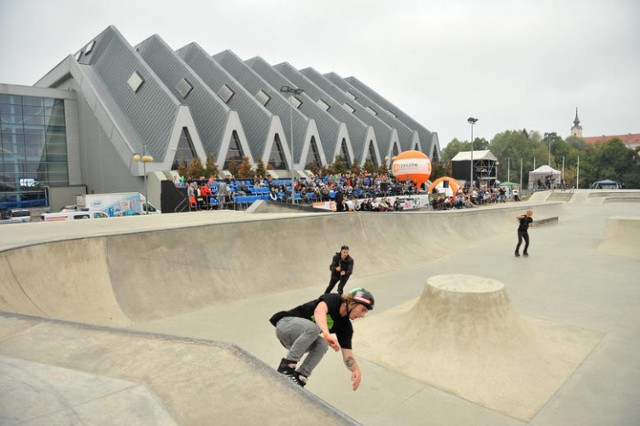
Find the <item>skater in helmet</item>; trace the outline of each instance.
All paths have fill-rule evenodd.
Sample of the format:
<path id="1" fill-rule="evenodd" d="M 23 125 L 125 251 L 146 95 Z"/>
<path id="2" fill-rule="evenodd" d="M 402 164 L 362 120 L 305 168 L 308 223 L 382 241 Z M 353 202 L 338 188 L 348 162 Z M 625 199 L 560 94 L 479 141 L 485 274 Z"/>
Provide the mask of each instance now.
<path id="1" fill-rule="evenodd" d="M 270 318 L 270 322 L 276 327 L 276 336 L 284 347 L 288 349 L 288 353 L 281 361 L 277 371 L 301 386 L 305 386 L 313 370 L 319 363 L 329 347 L 336 351 L 341 350 L 345 366 L 351 373 L 352 387 L 354 391 L 358 389 L 361 381 L 361 372 L 353 354 L 352 345 L 353 329 L 351 321 L 363 317 L 374 307 L 375 301 L 373 296 L 368 290 L 357 288 L 344 295 L 334 293 L 324 294 L 317 299 L 305 303 L 287 311 L 282 311 L 275 314 Z M 301 363 L 304 353 L 308 354 Z"/>

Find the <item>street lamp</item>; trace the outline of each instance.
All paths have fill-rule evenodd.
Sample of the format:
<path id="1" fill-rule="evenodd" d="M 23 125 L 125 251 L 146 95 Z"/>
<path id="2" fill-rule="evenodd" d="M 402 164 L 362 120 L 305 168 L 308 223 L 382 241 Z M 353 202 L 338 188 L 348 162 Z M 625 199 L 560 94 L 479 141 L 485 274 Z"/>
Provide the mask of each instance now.
<path id="1" fill-rule="evenodd" d="M 551 165 L 551 142 L 557 138 L 557 134 L 556 132 L 552 132 L 550 133 L 544 133 L 544 140 L 547 141 L 548 145 L 548 163 L 549 167 L 553 167 Z"/>
<path id="2" fill-rule="evenodd" d="M 150 155 L 147 154 L 147 146 L 145 143 L 143 146 L 143 154 L 137 153 L 133 154 L 132 160 L 138 162 L 142 162 L 143 166 L 144 181 L 145 193 L 145 214 L 149 214 L 148 188 L 147 181 L 146 163 L 155 161 L 154 158 Z"/>
<path id="3" fill-rule="evenodd" d="M 303 93 L 303 89 L 291 87 L 287 85 L 285 85 L 280 88 L 280 92 L 292 94 L 289 98 L 290 110 L 290 129 L 291 161 L 291 183 L 292 191 L 291 189 L 292 204 L 295 204 L 295 190 L 294 159 L 295 161 L 294 154 L 293 127 L 293 121 L 292 117 L 293 113 L 293 102 L 295 95 L 299 95 Z"/>
<path id="4" fill-rule="evenodd" d="M 471 153 L 470 180 L 470 188 L 468 189 L 472 190 L 474 181 L 473 174 L 474 169 L 473 160 L 473 127 L 475 124 L 479 119 L 477 118 L 469 117 L 467 121 L 471 124 Z"/>

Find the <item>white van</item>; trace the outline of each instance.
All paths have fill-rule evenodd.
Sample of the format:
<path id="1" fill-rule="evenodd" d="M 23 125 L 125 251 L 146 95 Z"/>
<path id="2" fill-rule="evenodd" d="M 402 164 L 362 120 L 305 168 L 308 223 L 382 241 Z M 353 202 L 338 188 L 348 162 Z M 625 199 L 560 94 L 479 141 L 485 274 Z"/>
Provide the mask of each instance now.
<path id="1" fill-rule="evenodd" d="M 108 218 L 108 215 L 101 211 L 90 210 L 86 211 L 72 211 L 68 212 L 46 213 L 41 215 L 42 221 L 57 221 L 76 220 L 91 219 Z"/>

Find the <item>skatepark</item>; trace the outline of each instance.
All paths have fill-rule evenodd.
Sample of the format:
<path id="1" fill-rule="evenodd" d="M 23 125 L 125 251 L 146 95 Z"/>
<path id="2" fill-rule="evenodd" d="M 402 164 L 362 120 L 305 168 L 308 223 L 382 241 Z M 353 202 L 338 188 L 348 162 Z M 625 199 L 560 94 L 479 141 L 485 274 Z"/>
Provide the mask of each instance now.
<path id="1" fill-rule="evenodd" d="M 640 326 L 638 274 L 640 267 L 640 191 L 579 190 L 574 192 L 539 192 L 526 201 L 464 210 L 385 213 L 311 213 L 259 203 L 244 211 L 211 211 L 72 222 L 14 224 L 0 227 L 0 424 L 189 424 L 542 425 L 630 425 L 639 422 Z M 329 351 L 303 390 L 274 372 L 284 352 L 268 319 L 272 314 L 315 298 L 327 287 L 330 258 L 342 244 L 348 244 L 356 266 L 347 288 L 365 287 L 376 296 L 376 310 L 354 323 L 354 353 L 362 371 L 361 389 L 353 393 L 341 356 Z M 517 216 L 529 208 L 535 213 L 528 258 L 515 258 Z"/>

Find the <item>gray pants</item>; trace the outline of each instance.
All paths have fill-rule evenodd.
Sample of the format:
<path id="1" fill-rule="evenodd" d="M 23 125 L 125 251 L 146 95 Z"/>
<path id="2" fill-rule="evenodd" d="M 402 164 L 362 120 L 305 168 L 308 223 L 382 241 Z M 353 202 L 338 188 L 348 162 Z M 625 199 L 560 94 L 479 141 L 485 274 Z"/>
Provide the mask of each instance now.
<path id="1" fill-rule="evenodd" d="M 307 351 L 308 353 L 304 361 L 297 369 L 299 373 L 305 376 L 310 376 L 314 368 L 317 366 L 328 349 L 328 345 L 323 337 L 320 336 L 321 330 L 314 322 L 303 318 L 293 317 L 285 317 L 278 321 L 276 328 L 276 336 L 285 348 L 290 349 L 285 358 L 291 361 L 298 362 Z"/>

